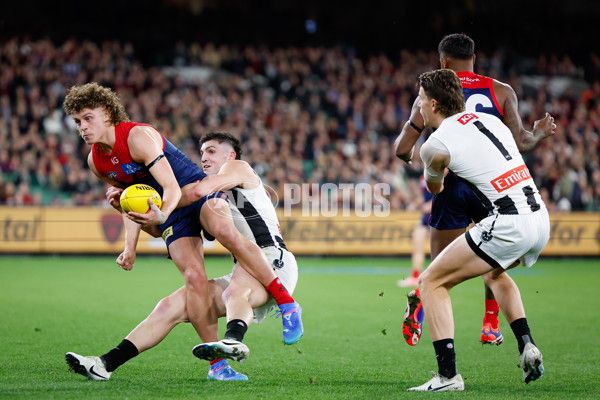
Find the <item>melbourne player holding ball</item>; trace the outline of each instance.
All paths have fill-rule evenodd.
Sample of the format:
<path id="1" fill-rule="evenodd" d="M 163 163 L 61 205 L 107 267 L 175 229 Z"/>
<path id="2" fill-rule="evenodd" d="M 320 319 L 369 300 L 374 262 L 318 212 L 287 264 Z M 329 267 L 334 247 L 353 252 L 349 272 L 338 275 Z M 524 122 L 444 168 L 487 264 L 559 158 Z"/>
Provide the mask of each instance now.
<path id="1" fill-rule="evenodd" d="M 204 198 L 197 202 L 182 208 L 176 208 L 181 198 L 181 188 L 207 176 L 189 159 L 150 125 L 131 122 L 115 92 L 95 83 L 89 83 L 85 85 L 72 87 L 65 99 L 64 108 L 67 114 L 72 116 L 84 141 L 92 146 L 88 159 L 89 168 L 101 179 L 111 185 L 122 188 L 139 183 L 151 186 L 157 190 L 162 197 L 163 202 L 161 210 L 148 198 L 148 204 L 152 209 L 147 213 L 123 212 L 125 228 L 125 249 L 116 261 L 123 269 L 130 270 L 135 260 L 135 250 L 142 225 L 158 225 L 170 255 L 184 278 L 188 318 L 203 342 L 216 342 L 218 338 L 217 325 L 212 322 L 209 308 L 202 305 L 210 304 L 207 279 L 204 267 L 201 232 L 201 221 L 205 228 L 239 260 L 241 265 L 275 297 L 280 308 L 293 305 L 292 310 L 284 321 L 284 336 L 286 331 L 302 330 L 300 308 L 277 277 L 265 255 L 256 244 L 252 243 L 236 229 L 231 219 L 210 211 L 209 207 L 201 207 L 206 202 L 218 210 L 218 202 L 226 202 L 220 198 Z M 133 357 L 138 354 L 138 349 L 127 339 L 114 349 L 119 355 L 119 362 Z M 114 370 L 114 365 L 105 365 L 107 373 Z M 82 358 L 73 361 L 77 364 L 87 361 Z"/>

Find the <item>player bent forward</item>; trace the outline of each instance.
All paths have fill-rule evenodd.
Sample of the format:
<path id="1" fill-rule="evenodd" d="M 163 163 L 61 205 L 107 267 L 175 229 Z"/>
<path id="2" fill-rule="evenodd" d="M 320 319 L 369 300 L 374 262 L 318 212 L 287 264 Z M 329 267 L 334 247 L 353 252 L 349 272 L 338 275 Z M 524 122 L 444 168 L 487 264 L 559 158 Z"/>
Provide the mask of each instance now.
<path id="1" fill-rule="evenodd" d="M 236 226 L 249 240 L 258 245 L 274 267 L 275 273 L 292 294 L 298 279 L 297 263 L 294 256 L 286 248 L 280 233 L 279 224 L 273 207 L 258 176 L 247 163 L 238 160 L 241 154 L 239 142 L 233 137 L 226 134 L 216 133 L 207 135 L 202 140 L 202 162 L 208 178 L 183 190 L 182 204 L 191 203 L 218 189 L 225 190 L 232 189 L 236 196 L 243 196 L 247 201 L 229 202 Z M 226 358 L 242 361 L 249 355 L 249 349 L 242 342 L 248 327 L 252 322 L 260 323 L 278 305 L 264 287 L 236 262 L 231 274 L 208 281 L 209 302 L 198 306 L 205 308 L 213 319 L 210 323 L 216 326 L 218 318 L 228 316 L 228 323 L 224 339 L 218 342 L 205 343 L 194 348 L 194 355 L 212 362 L 208 375 L 208 380 L 247 380 L 246 376 L 235 371 L 228 365 Z M 82 356 L 69 352 L 66 357 L 77 372 L 94 380 L 108 380 L 115 369 L 140 353 L 157 345 L 177 324 L 188 321 L 185 287 L 184 286 L 159 302 L 151 314 L 130 333 L 122 343 L 132 343 L 134 352 L 118 346 L 100 357 Z M 111 203 L 115 204 L 115 196 L 118 192 L 110 191 Z M 296 334 L 302 336 L 300 329 Z"/>
<path id="2" fill-rule="evenodd" d="M 456 367 L 454 343 L 454 324 L 449 289 L 464 281 L 488 273 L 492 274 L 491 285 L 501 309 L 517 339 L 523 376 L 526 383 L 541 377 L 543 373 L 542 355 L 532 339 L 517 284 L 504 285 L 499 278 L 509 269 L 521 263 L 526 267 L 532 266 L 549 239 L 550 226 L 548 212 L 518 150 L 510 130 L 497 118 L 478 112 L 466 113 L 462 85 L 455 72 L 445 69 L 425 73 L 419 76 L 420 111 L 426 126 L 436 128 L 421 150 L 428 190 L 436 195 L 444 189 L 444 172 L 447 167 L 471 186 L 490 211 L 489 215 L 443 250 L 419 279 L 422 305 L 432 338 L 438 364 L 438 374 L 425 384 L 408 389 L 418 391 L 441 391 L 464 390 L 464 383 Z"/>

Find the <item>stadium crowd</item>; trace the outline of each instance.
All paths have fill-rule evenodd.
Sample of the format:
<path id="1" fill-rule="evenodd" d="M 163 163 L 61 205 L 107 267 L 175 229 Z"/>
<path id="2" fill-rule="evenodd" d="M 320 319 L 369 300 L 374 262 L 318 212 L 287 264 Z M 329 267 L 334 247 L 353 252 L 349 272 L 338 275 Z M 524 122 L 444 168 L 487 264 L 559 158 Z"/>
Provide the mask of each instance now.
<path id="1" fill-rule="evenodd" d="M 176 43 L 168 65 L 144 66 L 137 60 L 133 45 L 114 41 L 98 42 L 69 40 L 58 45 L 49 41 L 14 38 L 0 44 L 0 205 L 96 205 L 105 203 L 105 187 L 90 173 L 86 160 L 89 148 L 79 137 L 74 123 L 63 113 L 62 102 L 70 86 L 94 81 L 117 90 L 132 121 L 150 123 L 200 165 L 197 139 L 209 131 L 227 131 L 242 139 L 244 157 L 281 198 L 286 183 L 351 183 L 388 183 L 392 190 L 388 197 L 394 210 L 416 210 L 421 202 L 419 179 L 423 169 L 417 157 L 410 166 L 397 159 L 393 151 L 393 142 L 408 117 L 416 92 L 416 77 L 422 72 L 439 67 L 437 51 L 400 52 L 396 60 L 380 53 L 361 60 L 351 48 L 297 47 L 278 48 Z M 510 84 L 518 94 L 524 124 L 529 129 L 547 110 L 555 117 L 558 127 L 556 135 L 543 141 L 538 148 L 526 155 L 526 162 L 551 211 L 600 211 L 600 60 L 594 53 L 590 56 L 592 72 L 586 72 L 587 86 L 583 92 L 577 94 L 568 87 L 558 90 L 550 83 L 558 77 L 581 81 L 585 73 L 566 56 L 544 56 L 512 63 L 499 53 L 491 55 L 478 54 L 476 72 L 494 77 Z M 525 82 L 524 76 L 542 77 L 537 86 Z"/>

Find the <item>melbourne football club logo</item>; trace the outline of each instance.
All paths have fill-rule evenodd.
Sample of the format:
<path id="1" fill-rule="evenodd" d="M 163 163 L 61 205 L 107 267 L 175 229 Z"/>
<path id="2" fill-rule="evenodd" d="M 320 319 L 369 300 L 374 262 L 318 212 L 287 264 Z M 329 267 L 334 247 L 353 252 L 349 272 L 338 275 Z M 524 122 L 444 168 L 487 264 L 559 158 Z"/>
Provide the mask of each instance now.
<path id="1" fill-rule="evenodd" d="M 104 236 L 107 241 L 112 244 L 116 243 L 119 239 L 122 231 L 123 225 L 123 221 L 121 215 L 115 214 L 106 214 L 101 217 L 101 223 Z"/>

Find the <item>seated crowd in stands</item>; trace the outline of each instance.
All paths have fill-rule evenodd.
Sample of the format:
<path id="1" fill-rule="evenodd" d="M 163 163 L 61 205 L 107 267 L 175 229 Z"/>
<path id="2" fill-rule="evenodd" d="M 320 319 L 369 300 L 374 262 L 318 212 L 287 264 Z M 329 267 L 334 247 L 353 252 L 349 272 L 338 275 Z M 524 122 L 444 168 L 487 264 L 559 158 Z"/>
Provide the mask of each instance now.
<path id="1" fill-rule="evenodd" d="M 113 41 L 99 43 L 71 40 L 57 46 L 48 40 L 31 41 L 15 38 L 2 44 L 0 50 L 0 205 L 50 205 L 57 206 L 96 205 L 105 203 L 105 187 L 91 173 L 85 162 L 90 148 L 79 138 L 75 125 L 61 110 L 64 96 L 72 85 L 94 81 L 117 90 L 132 121 L 150 123 L 200 165 L 197 139 L 209 131 L 227 131 L 242 139 L 244 156 L 281 198 L 286 183 L 352 183 L 387 183 L 392 188 L 388 198 L 393 210 L 416 210 L 421 202 L 419 179 L 423 169 L 417 157 L 410 166 L 395 158 L 392 143 L 408 117 L 416 92 L 416 77 L 422 72 L 439 67 L 438 53 L 401 51 L 396 61 L 381 53 L 361 60 L 350 48 L 292 47 L 282 48 L 221 46 L 177 43 L 168 66 L 144 66 L 137 60 L 132 44 Z M 558 76 L 582 79 L 580 71 L 567 56 L 539 56 L 533 64 L 534 74 L 545 77 L 546 83 L 535 89 L 525 85 L 515 68 L 507 68 L 501 55 L 478 54 L 476 72 L 494 77 L 512 85 L 519 97 L 522 118 L 527 129 L 548 110 L 559 124 L 556 135 L 545 140 L 533 151 L 524 156 L 550 211 L 600 211 L 600 81 L 587 82 L 588 89 L 576 95 L 568 89 L 557 94 L 549 89 L 548 79 Z M 201 67 L 202 73 L 188 75 L 174 74 L 167 67 Z M 598 57 L 592 54 L 591 58 L 600 72 Z"/>

